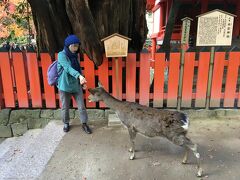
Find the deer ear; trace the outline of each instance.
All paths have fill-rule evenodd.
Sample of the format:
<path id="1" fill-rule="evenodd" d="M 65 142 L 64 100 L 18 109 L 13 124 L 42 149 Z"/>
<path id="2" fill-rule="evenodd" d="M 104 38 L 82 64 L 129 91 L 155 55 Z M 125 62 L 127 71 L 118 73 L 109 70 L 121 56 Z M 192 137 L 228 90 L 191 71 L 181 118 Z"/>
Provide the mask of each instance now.
<path id="1" fill-rule="evenodd" d="M 98 86 L 103 88 L 103 86 L 99 80 L 98 85 Z"/>

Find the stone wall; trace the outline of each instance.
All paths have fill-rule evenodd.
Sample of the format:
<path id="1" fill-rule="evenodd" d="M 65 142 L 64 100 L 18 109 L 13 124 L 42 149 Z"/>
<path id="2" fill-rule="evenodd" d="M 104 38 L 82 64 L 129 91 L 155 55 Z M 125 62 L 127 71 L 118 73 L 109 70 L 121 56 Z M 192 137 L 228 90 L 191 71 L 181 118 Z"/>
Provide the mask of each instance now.
<path id="1" fill-rule="evenodd" d="M 29 129 L 41 128 L 45 127 L 48 122 L 52 120 L 61 120 L 61 110 L 59 109 L 53 110 L 43 109 L 45 110 L 37 109 L 32 110 L 28 109 L 15 110 L 7 109 L 2 109 L 4 110 L 0 110 L 0 138 L 3 137 L 7 137 L 18 136 L 22 135 Z M 90 123 L 96 121 L 101 122 L 103 123 L 107 121 L 107 116 L 106 118 L 105 111 L 108 115 L 108 111 L 106 111 L 98 109 L 88 109 L 87 112 L 88 112 L 89 120 Z M 73 119 L 79 119 L 79 114 L 77 110 L 71 108 L 70 113 L 70 118 Z"/>
<path id="2" fill-rule="evenodd" d="M 19 136 L 25 133 L 28 129 L 41 128 L 45 127 L 48 122 L 52 120 L 61 120 L 61 110 L 59 109 L 54 110 L 44 109 L 32 109 L 34 110 L 26 109 L 14 110 L 8 109 L 0 110 L 0 137 L 6 137 Z M 231 118 L 236 118 L 240 120 L 240 110 L 236 109 L 226 109 L 206 110 L 189 110 L 183 111 L 189 115 L 190 120 L 199 119 L 212 119 L 210 118 L 217 119 L 221 119 L 226 120 Z M 95 109 L 88 109 L 89 122 L 95 122 L 106 123 L 108 119 L 108 115 L 114 113 L 113 111 L 106 109 L 107 110 Z M 70 113 L 70 119 L 79 119 L 79 114 L 77 110 L 71 108 Z"/>

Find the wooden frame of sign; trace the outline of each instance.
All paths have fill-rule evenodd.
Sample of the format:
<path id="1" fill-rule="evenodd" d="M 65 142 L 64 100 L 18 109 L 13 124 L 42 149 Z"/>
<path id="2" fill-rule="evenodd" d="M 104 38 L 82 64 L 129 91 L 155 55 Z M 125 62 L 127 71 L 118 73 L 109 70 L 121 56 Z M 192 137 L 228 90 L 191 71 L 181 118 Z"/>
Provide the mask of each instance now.
<path id="1" fill-rule="evenodd" d="M 125 36 L 121 35 L 117 33 L 115 33 L 107 37 L 100 40 L 104 42 L 104 46 L 106 55 L 106 57 L 126 57 L 128 52 L 128 41 L 131 40 L 131 39 Z"/>

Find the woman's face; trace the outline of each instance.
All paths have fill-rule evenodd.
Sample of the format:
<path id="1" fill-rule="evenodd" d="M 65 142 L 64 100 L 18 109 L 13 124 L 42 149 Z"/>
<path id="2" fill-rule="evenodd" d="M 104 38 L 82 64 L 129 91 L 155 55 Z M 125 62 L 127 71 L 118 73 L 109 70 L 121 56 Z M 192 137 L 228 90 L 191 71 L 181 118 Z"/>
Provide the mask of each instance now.
<path id="1" fill-rule="evenodd" d="M 72 53 L 76 53 L 77 52 L 79 48 L 79 44 L 71 44 L 70 46 L 69 44 L 69 49 Z"/>

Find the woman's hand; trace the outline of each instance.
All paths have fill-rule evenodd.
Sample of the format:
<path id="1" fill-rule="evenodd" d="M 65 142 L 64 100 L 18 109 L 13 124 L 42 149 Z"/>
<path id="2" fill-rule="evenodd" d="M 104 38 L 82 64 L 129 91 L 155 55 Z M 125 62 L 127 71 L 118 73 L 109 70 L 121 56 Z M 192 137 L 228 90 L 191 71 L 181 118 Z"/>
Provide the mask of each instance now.
<path id="1" fill-rule="evenodd" d="M 79 76 L 80 82 L 81 86 L 82 85 L 87 83 L 86 79 L 81 75 Z"/>

